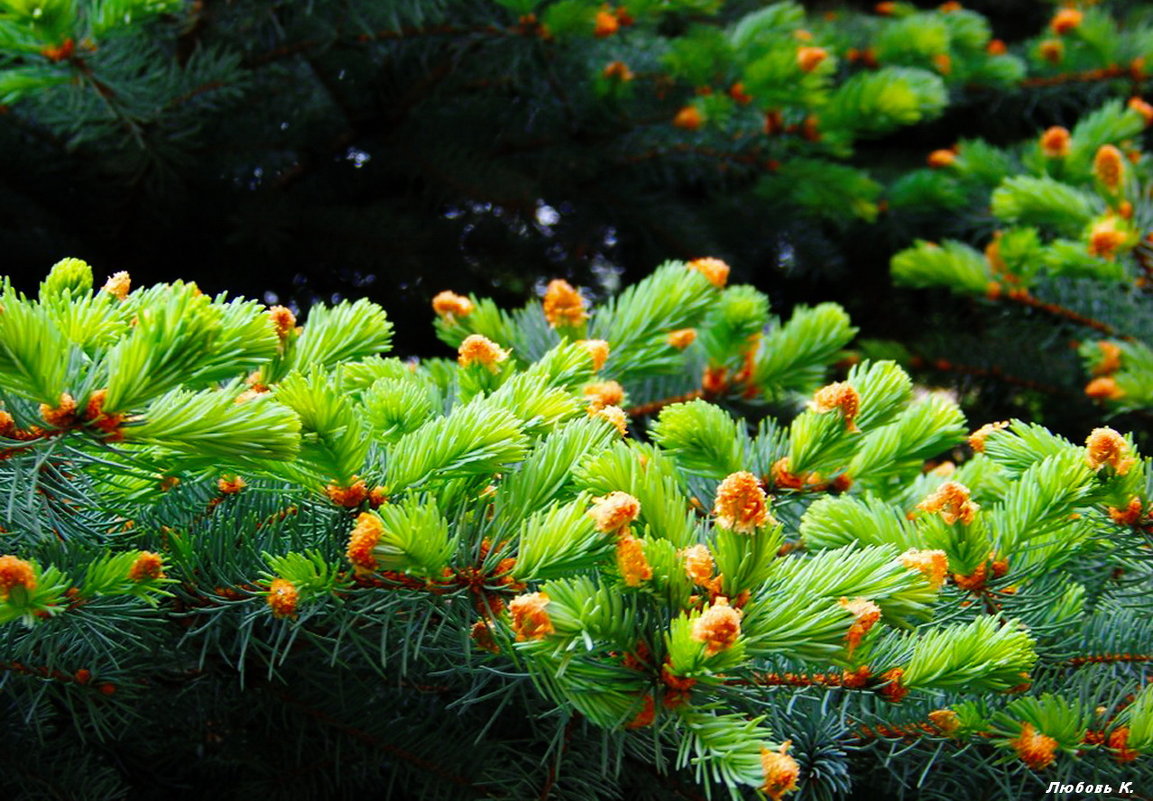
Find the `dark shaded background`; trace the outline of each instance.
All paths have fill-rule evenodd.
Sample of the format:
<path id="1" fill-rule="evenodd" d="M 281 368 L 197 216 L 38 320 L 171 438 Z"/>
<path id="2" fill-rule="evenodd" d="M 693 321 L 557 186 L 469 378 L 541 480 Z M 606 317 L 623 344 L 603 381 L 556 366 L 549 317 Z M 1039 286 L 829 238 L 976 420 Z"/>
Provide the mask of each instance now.
<path id="1" fill-rule="evenodd" d="M 284 52 L 284 42 L 324 41 L 301 4 L 276 5 L 267 23 L 251 23 L 232 3 L 206 2 L 196 26 L 161 45 L 161 56 L 180 59 L 210 44 L 244 52 L 245 83 L 237 92 L 192 91 L 139 130 L 116 128 L 61 138 L 14 109 L 0 116 L 0 270 L 29 292 L 57 259 L 74 255 L 90 261 L 98 276 L 127 269 L 138 284 L 185 278 L 209 292 L 229 291 L 305 309 L 314 302 L 365 296 L 383 304 L 396 323 L 400 354 L 442 354 L 431 334 L 429 298 L 443 288 L 494 296 L 505 304 L 520 304 L 551 277 L 565 276 L 596 294 L 637 279 L 665 259 L 716 255 L 733 265 L 735 282 L 749 282 L 768 292 L 778 313 L 802 302 L 834 300 L 844 304 L 864 336 L 911 343 L 933 365 L 949 339 L 932 333 L 955 331 L 987 340 L 1012 333 L 996 315 L 936 292 L 896 291 L 889 280 L 888 258 L 913 239 L 975 233 L 937 215 L 834 225 L 804 218 L 753 192 L 759 172 L 728 169 L 690 155 L 638 160 L 631 144 L 638 132 L 668 126 L 668 101 L 619 109 L 578 90 L 592 69 L 577 51 L 551 54 L 530 38 L 436 37 L 371 46 L 343 41 Z M 1012 94 L 973 93 L 955 98 L 944 118 L 860 145 L 854 161 L 883 181 L 922 163 L 926 152 L 970 136 L 1004 143 L 1035 135 L 1038 126 L 1072 122 L 1111 88 L 1077 87 Z M 1042 403 L 1016 386 L 968 378 L 960 384 L 974 420 L 1043 412 Z M 991 18 L 995 34 L 1011 43 L 1039 31 L 1053 11 L 1050 3 L 984 1 L 966 4 Z M 1077 392 L 1051 408 L 1047 423 L 1075 426 L 1093 410 Z M 814 10 L 871 4 L 809 4 Z"/>

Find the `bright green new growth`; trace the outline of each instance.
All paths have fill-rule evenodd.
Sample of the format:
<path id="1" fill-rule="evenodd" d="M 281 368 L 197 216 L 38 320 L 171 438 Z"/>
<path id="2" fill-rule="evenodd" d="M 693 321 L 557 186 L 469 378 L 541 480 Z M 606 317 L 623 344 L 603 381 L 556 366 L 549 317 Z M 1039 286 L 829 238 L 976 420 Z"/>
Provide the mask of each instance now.
<path id="1" fill-rule="evenodd" d="M 1122 516 L 1131 503 L 1147 504 L 1147 465 L 1130 440 L 1100 428 L 1083 448 L 1025 422 L 973 435 L 952 398 L 918 391 L 894 361 L 860 362 L 815 394 L 854 331 L 833 303 L 797 311 L 786 323 L 768 316 L 768 299 L 749 287 L 720 287 L 691 265 L 670 262 L 617 298 L 554 327 L 549 297 L 509 313 L 475 297 L 436 321 L 460 358 L 405 362 L 383 356 L 391 331 L 383 310 L 365 301 L 315 309 L 298 329 L 287 310 L 202 295 L 185 283 L 96 295 L 83 262 L 58 264 L 36 298 L 4 293 L 0 483 L 6 493 L 0 579 L 0 641 L 15 663 L 44 665 L 43 673 L 6 670 L 17 704 L 35 724 L 91 727 L 109 742 L 126 736 L 113 723 L 136 703 L 166 693 L 161 678 L 188 664 L 233 666 L 205 683 L 299 689 L 306 676 L 324 700 L 313 718 L 373 717 L 372 701 L 339 700 L 357 673 L 370 672 L 403 687 L 439 682 L 463 711 L 492 707 L 562 734 L 577 726 L 614 760 L 627 754 L 706 793 L 844 794 L 850 770 L 843 743 L 886 743 L 916 729 L 925 793 L 939 792 L 927 770 L 945 747 L 968 746 L 954 757 L 1009 776 L 1048 777 L 1016 744 L 1027 723 L 1059 743 L 1058 770 L 1075 770 L 1074 751 L 1104 775 L 1122 776 L 1107 736 L 1123 728 L 1134 752 L 1153 747 L 1149 697 L 1117 701 L 1142 683 L 1114 654 L 1144 652 L 1147 630 L 1119 631 L 1106 625 L 1114 609 L 1148 604 L 1133 583 L 1148 572 L 1141 530 Z M 37 705 L 40 695 L 87 707 L 70 723 Z M 1075 670 L 1095 657 L 1113 671 L 1111 684 L 1081 680 Z M 437 764 L 436 746 L 406 744 L 414 766 Z M 674 348 L 667 336 L 686 327 L 698 330 L 694 342 Z M 425 771 L 423 787 L 447 793 L 440 771 Z M 787 425 L 765 416 L 770 402 L 793 413 Z M 1110 716 L 1088 719 L 1084 710 L 1101 705 Z"/>
<path id="2" fill-rule="evenodd" d="M 1050 318 L 1046 323 L 1056 332 L 1058 326 L 1070 327 L 1081 340 L 1075 344 L 1086 375 L 1083 394 L 1115 411 L 1143 410 L 1153 406 L 1153 330 L 1148 325 L 1148 285 L 1150 268 L 1147 203 L 1150 161 L 1140 147 L 1140 136 L 1153 119 L 1153 111 L 1137 97 L 1127 106 L 1113 99 L 1083 117 L 1070 132 L 1056 126 L 1013 148 L 998 149 L 982 142 L 961 142 L 956 160 L 939 171 L 918 171 L 900 179 L 902 202 L 959 208 L 967 197 L 987 202 L 997 228 L 981 250 L 961 241 L 947 240 L 939 244 L 919 241 L 891 258 L 892 275 L 898 283 L 917 288 L 941 286 L 959 294 L 1031 308 Z"/>

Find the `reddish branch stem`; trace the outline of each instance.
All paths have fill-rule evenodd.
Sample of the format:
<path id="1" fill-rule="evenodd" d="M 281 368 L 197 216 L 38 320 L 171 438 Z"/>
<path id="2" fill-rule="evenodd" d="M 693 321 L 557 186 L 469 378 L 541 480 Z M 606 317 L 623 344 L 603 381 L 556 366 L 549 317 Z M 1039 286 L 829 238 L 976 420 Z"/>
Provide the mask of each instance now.
<path id="1" fill-rule="evenodd" d="M 1008 384 L 1056 396 L 1067 395 L 1067 391 L 1062 388 L 1005 373 L 998 367 L 987 368 L 969 365 L 958 364 L 945 359 L 929 360 L 915 354 L 910 366 L 915 368 L 928 367 L 944 372 L 951 372 L 983 378 L 992 378 Z"/>
<path id="2" fill-rule="evenodd" d="M 116 685 L 108 681 L 92 683 L 92 673 L 87 669 L 79 669 L 70 674 L 58 669 L 41 666 L 30 666 L 17 661 L 8 662 L 0 661 L 0 670 L 11 672 L 16 674 L 54 681 L 67 685 L 71 684 L 84 687 L 89 687 L 93 690 L 105 695 L 113 695 L 117 690 Z"/>
<path id="3" fill-rule="evenodd" d="M 766 673 L 764 674 L 756 674 L 750 679 L 731 679 L 724 682 L 728 686 L 780 686 L 803 687 L 812 686 L 845 687 L 844 677 L 840 674 L 828 673 L 801 674 L 797 673 Z"/>
<path id="4" fill-rule="evenodd" d="M 1140 663 L 1153 661 L 1153 654 L 1116 653 L 1112 654 L 1089 655 L 1071 658 L 1067 663 L 1070 667 L 1079 667 L 1088 664 L 1117 663 Z"/>
<path id="5" fill-rule="evenodd" d="M 1107 336 L 1111 336 L 1127 341 L 1132 341 L 1132 337 L 1119 334 L 1113 326 L 1082 314 L 1059 304 L 1042 301 L 1026 291 L 1022 290 L 1003 294 L 1000 299 L 1028 307 L 1037 309 L 1057 318 L 1066 320 L 1095 330 Z"/>
<path id="6" fill-rule="evenodd" d="M 1023 88 L 1035 88 L 1062 85 L 1070 83 L 1087 83 L 1128 77 L 1137 82 L 1141 82 L 1147 77 L 1138 65 L 1123 67 L 1114 65 L 1110 67 L 1079 72 L 1065 73 L 1053 76 L 1037 76 L 1023 79 L 1020 84 Z"/>
<path id="7" fill-rule="evenodd" d="M 42 440 L 47 440 L 62 435 L 66 431 L 55 429 L 42 429 L 38 427 L 27 429 L 13 429 L 8 431 L 0 430 L 0 437 L 16 440 L 20 442 L 34 442 Z M 32 449 L 34 445 L 18 445 L 0 449 L 0 461 L 10 458 L 19 453 Z"/>

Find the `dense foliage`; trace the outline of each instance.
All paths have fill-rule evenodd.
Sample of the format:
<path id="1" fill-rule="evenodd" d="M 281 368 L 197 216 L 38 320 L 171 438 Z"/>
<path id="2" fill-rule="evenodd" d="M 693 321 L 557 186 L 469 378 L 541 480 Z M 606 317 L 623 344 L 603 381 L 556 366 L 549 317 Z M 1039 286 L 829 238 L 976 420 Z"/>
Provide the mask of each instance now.
<path id="1" fill-rule="evenodd" d="M 1100 426 L 1078 445 L 1026 421 L 972 428 L 948 396 L 918 391 L 893 361 L 861 362 L 823 388 L 824 376 L 855 332 L 837 305 L 797 309 L 786 322 L 770 316 L 768 298 L 749 286 L 730 286 L 724 261 L 671 262 L 596 308 L 564 280 L 552 281 L 543 299 L 508 313 L 486 299 L 444 291 L 434 299 L 437 332 L 457 356 L 406 362 L 385 356 L 393 332 L 382 308 L 365 301 L 314 307 L 301 327 L 288 309 L 202 294 L 194 283 L 162 284 L 132 291 L 129 275 L 118 272 L 95 292 L 91 267 L 74 258 L 57 263 L 34 299 L 6 287 L 0 299 L 0 482 L 6 555 L 0 557 L 0 677 L 6 693 L 1 775 L 9 798 L 246 797 L 254 793 L 347 798 L 388 787 L 396 797 L 647 798 L 724 794 L 832 798 L 870 790 L 928 798 L 1021 798 L 1055 782 L 1112 784 L 1151 777 L 1143 754 L 1153 748 L 1153 700 L 1139 666 L 1148 658 L 1149 468 L 1130 438 Z"/>
<path id="2" fill-rule="evenodd" d="M 613 290 L 619 270 L 634 281 L 662 259 L 717 255 L 784 305 L 833 299 L 845 305 L 870 337 L 912 341 L 925 324 L 958 320 L 958 309 L 936 301 L 913 312 L 886 281 L 888 259 L 915 238 L 936 239 L 973 227 L 969 215 L 937 213 L 902 177 L 920 168 L 929 149 L 951 147 L 959 136 L 1007 143 L 1031 136 L 1035 126 L 1066 125 L 1107 97 L 1141 93 L 1151 52 L 1148 9 L 1141 3 L 1094 4 L 1077 22 L 1042 3 L 995 2 L 922 8 L 902 2 L 852 8 L 689 0 L 626 3 L 469 0 L 293 3 L 56 0 L 6 4 L 0 28 L 0 240 L 20 288 L 33 290 L 42 266 L 77 252 L 108 272 L 123 268 L 148 281 L 194 276 L 210 291 L 239 291 L 301 307 L 338 296 L 405 299 L 395 313 L 424 305 L 439 286 L 424 275 L 445 270 L 455 286 L 519 302 L 539 279 L 558 274 L 603 292 Z M 1038 400 L 987 376 L 988 413 L 1036 413 Z M 405 319 L 397 343 L 405 353 L 427 354 L 418 319 Z M 1088 404 L 1065 416 L 1065 399 L 1048 410 L 1069 430 L 1092 420 Z M 943 355 L 938 344 L 920 343 L 929 362 Z"/>
<path id="3" fill-rule="evenodd" d="M 1148 236 L 1148 159 L 1136 140 L 1153 119 L 1153 107 L 1136 98 L 1126 106 L 1114 100 L 1082 118 L 1072 131 L 1054 125 L 1023 147 L 1006 152 L 975 140 L 930 155 L 940 172 L 911 173 L 903 180 L 922 203 L 969 215 L 963 199 L 970 196 L 990 211 L 997 229 L 991 232 L 982 252 L 961 241 L 921 242 L 895 256 L 892 265 L 896 281 L 916 286 L 946 286 L 956 292 L 1034 310 L 1049 318 L 1049 325 L 1015 325 L 1018 338 L 1029 343 L 1020 352 L 1018 374 L 1037 375 L 1042 371 L 1026 366 L 1029 357 L 1066 331 L 1086 340 L 1074 342 L 1074 349 L 1050 348 L 1053 362 L 1060 362 L 1070 384 L 1076 381 L 1077 356 L 1084 366 L 1084 393 L 1114 411 L 1149 410 L 1153 403 L 1153 335 L 1149 286 L 1153 254 Z"/>
<path id="4" fill-rule="evenodd" d="M 1153 778 L 1153 698 L 1143 666 L 1153 658 L 1149 619 L 1153 357 L 1148 72 L 1153 61 L 1153 10 L 1144 2 L 808 4 L 743 0 L 416 0 L 290 3 L 243 0 L 0 0 L 0 243 L 8 260 L 0 296 L 0 796 L 21 799 L 344 797 L 548 799 L 851 798 L 1001 799 L 1140 792 Z"/>

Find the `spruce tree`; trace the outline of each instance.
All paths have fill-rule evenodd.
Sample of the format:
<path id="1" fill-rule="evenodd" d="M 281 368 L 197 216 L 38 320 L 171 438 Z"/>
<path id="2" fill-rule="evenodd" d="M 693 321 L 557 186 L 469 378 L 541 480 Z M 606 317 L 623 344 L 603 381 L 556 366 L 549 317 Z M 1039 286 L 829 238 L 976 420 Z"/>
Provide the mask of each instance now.
<path id="1" fill-rule="evenodd" d="M 383 309 L 363 300 L 313 308 L 301 326 L 287 308 L 204 294 L 191 282 L 134 289 L 127 273 L 114 274 L 96 291 L 90 266 L 74 258 L 55 265 L 34 298 L 5 286 L 0 321 L 5 553 L 0 559 L 5 792 L 15 798 L 247 797 L 255 793 L 321 798 L 382 794 L 400 798 L 833 797 L 880 792 L 922 798 L 1014 798 L 1147 781 L 1153 737 L 1153 696 L 1146 686 L 1149 487 L 1146 462 L 1130 437 L 1100 426 L 1076 444 L 1030 422 L 973 426 L 946 394 L 919 393 L 894 361 L 859 362 L 840 381 L 824 382 L 856 330 L 836 304 L 797 309 L 786 321 L 770 316 L 768 297 L 746 285 L 728 286 L 729 266 L 717 259 L 669 263 L 598 306 L 561 278 L 539 299 L 508 312 L 488 299 L 444 290 L 433 300 L 436 332 L 456 356 L 407 362 L 387 356 L 393 329 Z"/>
<path id="2" fill-rule="evenodd" d="M 0 227 L 11 278 L 0 283 L 0 679 L 0 795 L 16 798 L 390 797 L 403 798 L 1018 798 L 1140 794 L 1152 776 L 1153 704 L 1143 667 L 1152 652 L 1146 595 L 1153 502 L 1147 459 L 1153 368 L 1148 312 L 1147 73 L 1153 21 L 1142 3 L 826 6 L 689 0 L 459 0 L 333 3 L 0 1 Z"/>
<path id="3" fill-rule="evenodd" d="M 941 174 L 913 173 L 902 179 L 910 192 L 923 193 L 930 182 L 976 199 L 971 207 L 938 199 L 938 207 L 972 217 L 992 211 L 992 219 L 969 241 L 983 245 L 983 253 L 964 241 L 951 239 L 939 243 L 922 241 L 894 256 L 892 266 L 896 281 L 913 286 L 943 286 L 962 296 L 983 297 L 991 307 L 1011 307 L 1014 313 L 994 324 L 1001 333 L 1011 330 L 1023 345 L 1016 357 L 977 350 L 979 360 L 960 368 L 986 373 L 1008 361 L 1018 368 L 1014 376 L 1063 399 L 1080 391 L 1111 413 L 1136 412 L 1146 416 L 1153 403 L 1153 330 L 1150 326 L 1149 277 L 1152 266 L 1146 219 L 1148 160 L 1138 139 L 1153 120 L 1153 107 L 1136 97 L 1126 104 L 1114 99 L 1082 118 L 1071 131 L 1061 126 L 1050 126 L 1034 140 L 1012 149 L 997 149 L 982 141 L 961 142 L 956 151 L 940 151 L 930 155 Z M 959 369 L 941 352 L 936 359 L 944 370 Z M 1029 364 L 1030 354 L 1047 352 L 1046 364 Z M 963 337 L 943 347 L 957 353 L 965 346 Z M 1073 338 L 1072 347 L 1053 346 L 1062 336 Z M 942 348 L 943 336 L 930 346 Z"/>
<path id="4" fill-rule="evenodd" d="M 1139 96 L 1148 78 L 1150 20 L 1143 4 L 1111 2 L 1066 9 L 1026 3 L 865 4 L 855 8 L 690 0 L 627 3 L 466 0 L 294 4 L 54 0 L 48 3 L 8 3 L 0 22 L 0 237 L 18 287 L 33 291 L 42 265 L 79 252 L 108 272 L 126 268 L 147 281 L 196 276 L 209 291 L 239 291 L 304 310 L 314 301 L 368 294 L 419 308 L 437 289 L 422 276 L 432 267 L 448 271 L 458 289 L 492 293 L 504 303 L 519 303 L 539 277 L 560 274 L 605 294 L 667 257 L 721 256 L 783 306 L 834 299 L 849 309 L 869 337 L 918 345 L 904 366 L 933 381 L 960 381 L 981 417 L 1038 414 L 1071 435 L 1092 422 L 1093 409 L 1063 397 L 1051 404 L 1034 387 L 1071 386 L 1071 367 L 1042 376 L 993 354 L 967 365 L 939 343 L 916 342 L 924 327 L 978 329 L 988 318 L 920 296 L 913 314 L 885 279 L 889 258 L 916 239 L 988 237 L 988 220 L 963 211 L 989 193 L 998 160 L 974 183 L 919 169 L 929 152 L 980 139 L 1006 149 L 1053 125 L 1068 128 L 1107 99 Z M 397 343 L 404 353 L 427 354 L 418 319 L 406 320 Z M 936 362 L 975 368 L 967 373 L 920 369 Z"/>

